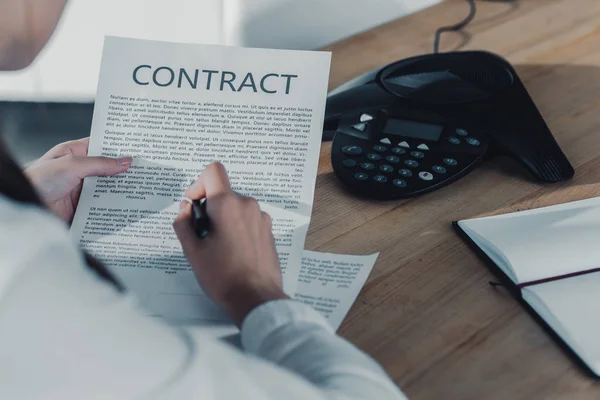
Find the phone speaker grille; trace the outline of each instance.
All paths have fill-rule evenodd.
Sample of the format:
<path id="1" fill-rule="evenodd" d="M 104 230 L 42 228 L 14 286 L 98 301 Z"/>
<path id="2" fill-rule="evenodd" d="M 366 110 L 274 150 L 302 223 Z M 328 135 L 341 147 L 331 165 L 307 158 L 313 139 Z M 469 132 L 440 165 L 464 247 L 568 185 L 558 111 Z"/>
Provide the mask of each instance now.
<path id="1" fill-rule="evenodd" d="M 512 74 L 504 67 L 487 62 L 471 62 L 459 57 L 446 56 L 429 58 L 422 60 L 417 60 L 406 65 L 399 65 L 394 69 L 387 72 L 383 79 L 385 85 L 391 92 L 403 97 L 434 103 L 452 103 L 470 101 L 490 96 L 506 88 L 512 84 L 513 80 Z"/>

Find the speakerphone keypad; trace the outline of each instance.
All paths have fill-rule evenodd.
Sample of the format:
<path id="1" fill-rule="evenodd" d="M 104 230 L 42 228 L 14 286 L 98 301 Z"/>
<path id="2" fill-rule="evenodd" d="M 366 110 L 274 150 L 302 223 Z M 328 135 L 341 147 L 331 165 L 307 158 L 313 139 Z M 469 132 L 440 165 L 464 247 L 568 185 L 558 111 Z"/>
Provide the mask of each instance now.
<path id="1" fill-rule="evenodd" d="M 444 128 L 444 132 L 438 141 L 434 142 L 425 140 L 411 139 L 410 135 L 386 136 L 375 136 L 371 139 L 355 137 L 341 142 L 347 144 L 336 150 L 341 152 L 342 159 L 341 163 L 353 181 L 360 181 L 358 188 L 363 186 L 370 187 L 374 190 L 381 190 L 386 187 L 395 192 L 399 191 L 403 192 L 419 191 L 447 180 L 472 163 L 478 153 L 485 150 L 483 143 L 468 130 L 460 127 L 455 129 Z M 359 124 L 366 124 L 365 133 L 371 133 L 378 119 L 364 113 Z"/>

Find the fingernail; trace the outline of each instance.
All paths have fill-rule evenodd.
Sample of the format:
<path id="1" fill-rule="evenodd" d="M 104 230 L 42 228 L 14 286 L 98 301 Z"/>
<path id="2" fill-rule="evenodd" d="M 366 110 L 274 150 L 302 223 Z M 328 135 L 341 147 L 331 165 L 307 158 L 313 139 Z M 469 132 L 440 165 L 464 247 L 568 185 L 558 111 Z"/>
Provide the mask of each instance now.
<path id="1" fill-rule="evenodd" d="M 119 164 L 122 165 L 128 165 L 132 164 L 133 158 L 131 157 L 122 157 L 118 159 Z"/>
<path id="2" fill-rule="evenodd" d="M 179 209 L 180 211 L 184 210 L 189 203 L 187 200 L 182 200 L 179 205 Z"/>

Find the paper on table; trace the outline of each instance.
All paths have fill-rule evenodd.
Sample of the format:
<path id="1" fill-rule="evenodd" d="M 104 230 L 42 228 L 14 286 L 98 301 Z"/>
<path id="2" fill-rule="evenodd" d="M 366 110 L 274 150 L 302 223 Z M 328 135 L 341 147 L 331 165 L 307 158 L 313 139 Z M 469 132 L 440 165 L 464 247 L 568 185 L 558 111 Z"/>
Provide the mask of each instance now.
<path id="1" fill-rule="evenodd" d="M 363 256 L 356 256 L 314 252 L 305 250 L 302 260 L 302 265 L 295 299 L 311 306 L 324 315 L 334 329 L 338 329 L 367 279 L 379 254 L 375 254 Z"/>
<path id="2" fill-rule="evenodd" d="M 118 177 L 86 178 L 71 230 L 73 238 L 83 247 L 103 261 L 140 299 L 143 305 L 153 314 L 167 316 L 172 319 L 224 319 L 223 315 L 200 291 L 171 227 L 185 189 L 211 161 L 219 161 L 226 165 L 234 190 L 258 199 L 263 210 L 271 215 L 278 253 L 282 264 L 285 292 L 293 295 L 296 291 L 302 253 L 312 208 L 329 73 L 330 53 L 241 48 L 171 43 L 106 37 L 89 147 L 89 155 L 120 156 L 129 155 L 136 157 L 132 167 Z"/>
<path id="3" fill-rule="evenodd" d="M 370 273 L 379 254 L 356 256 L 316 252 L 305 250 L 303 254 L 298 287 L 294 300 L 310 305 L 326 318 L 333 329 L 338 330 L 345 317 L 349 311 Z M 233 337 L 231 344 L 240 345 L 235 337 L 238 332 L 237 328 L 232 324 L 217 324 L 213 321 L 195 320 L 182 322 L 189 329 L 205 333 L 218 338 Z"/>

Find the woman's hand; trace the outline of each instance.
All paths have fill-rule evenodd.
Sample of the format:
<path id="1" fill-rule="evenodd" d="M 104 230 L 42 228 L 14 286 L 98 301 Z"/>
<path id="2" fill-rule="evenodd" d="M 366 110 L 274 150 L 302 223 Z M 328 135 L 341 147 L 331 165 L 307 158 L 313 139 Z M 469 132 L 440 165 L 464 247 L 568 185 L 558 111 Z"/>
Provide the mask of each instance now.
<path id="1" fill-rule="evenodd" d="M 109 176 L 118 174 L 127 170 L 132 162 L 132 157 L 125 157 L 117 159 L 105 157 L 87 157 L 89 138 L 66 142 L 58 145 L 51 149 L 39 159 L 26 168 L 25 174 L 36 189 L 41 198 L 51 211 L 68 223 L 72 221 L 80 196 L 84 177 L 91 176 Z"/>
<path id="2" fill-rule="evenodd" d="M 186 255 L 203 290 L 210 297 L 228 313 L 236 324 L 240 327 L 247 314 L 259 305 L 271 300 L 288 298 L 282 290 L 282 277 L 273 237 L 270 217 L 260 209 L 256 199 L 241 196 L 232 191 L 224 168 L 221 164 L 215 163 L 208 166 L 196 182 L 191 185 L 186 192 L 186 196 L 191 199 L 207 198 L 206 210 L 211 222 L 211 230 L 203 240 L 196 237 L 193 227 L 191 204 L 184 200 L 180 206 L 180 213 L 174 223 L 174 228 Z"/>

